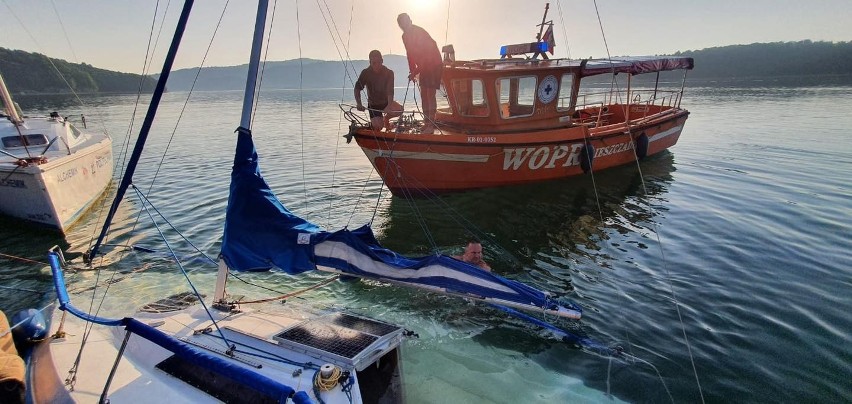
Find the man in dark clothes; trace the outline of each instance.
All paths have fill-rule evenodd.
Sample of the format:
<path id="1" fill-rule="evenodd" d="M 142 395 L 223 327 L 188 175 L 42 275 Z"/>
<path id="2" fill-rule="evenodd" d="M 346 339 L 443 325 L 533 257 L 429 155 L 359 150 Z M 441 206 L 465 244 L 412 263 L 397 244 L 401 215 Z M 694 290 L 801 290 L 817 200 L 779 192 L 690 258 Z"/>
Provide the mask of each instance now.
<path id="1" fill-rule="evenodd" d="M 419 73 L 419 82 L 422 106 L 424 115 L 427 122 L 423 129 L 422 133 L 432 133 L 435 128 L 434 123 L 435 115 L 437 110 L 436 93 L 440 86 L 443 67 L 443 62 L 436 43 L 424 29 L 411 23 L 410 17 L 405 13 L 401 13 L 397 19 L 398 25 L 403 31 L 402 39 L 406 50 L 410 71 L 409 80 L 413 80 Z"/>
<path id="2" fill-rule="evenodd" d="M 366 86 L 367 92 L 369 113 L 373 130 L 380 130 L 384 127 L 389 127 L 389 119 L 400 115 L 402 107 L 393 100 L 394 84 L 394 72 L 383 65 L 382 53 L 377 50 L 372 50 L 369 55 L 370 66 L 362 70 L 354 87 L 354 95 L 359 112 L 368 109 L 363 106 L 361 98 L 361 92 Z"/>

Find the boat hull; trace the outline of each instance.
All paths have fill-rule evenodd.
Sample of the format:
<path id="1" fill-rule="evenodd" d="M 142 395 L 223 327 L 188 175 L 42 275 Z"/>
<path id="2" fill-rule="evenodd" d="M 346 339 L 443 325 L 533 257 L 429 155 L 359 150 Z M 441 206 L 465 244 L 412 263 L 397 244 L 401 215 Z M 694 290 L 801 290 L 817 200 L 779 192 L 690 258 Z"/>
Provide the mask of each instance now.
<path id="1" fill-rule="evenodd" d="M 657 154 L 675 145 L 684 127 L 689 112 L 679 109 L 662 117 L 629 125 L 613 125 L 595 128 L 579 125 L 560 129 L 513 133 L 480 133 L 472 135 L 445 130 L 439 135 L 400 134 L 359 129 L 353 134 L 356 141 L 393 194 L 399 196 L 409 196 L 513 185 L 582 175 L 592 172 L 635 162 L 639 158 Z M 584 160 L 584 154 L 591 156 L 591 164 Z"/>
<path id="2" fill-rule="evenodd" d="M 113 167 L 112 140 L 106 136 L 103 140 L 76 151 L 72 154 L 52 159 L 43 164 L 20 167 L 10 164 L 0 165 L 0 213 L 56 229 L 64 232 L 79 219 L 82 215 L 105 190 L 112 179 Z"/>

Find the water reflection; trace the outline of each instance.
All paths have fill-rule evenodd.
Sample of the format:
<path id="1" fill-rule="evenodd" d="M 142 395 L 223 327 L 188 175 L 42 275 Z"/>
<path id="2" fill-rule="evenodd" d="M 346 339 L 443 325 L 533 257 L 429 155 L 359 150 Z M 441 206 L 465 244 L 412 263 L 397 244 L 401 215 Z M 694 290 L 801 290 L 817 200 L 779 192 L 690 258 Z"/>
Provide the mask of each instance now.
<path id="1" fill-rule="evenodd" d="M 467 237 L 473 235 L 483 240 L 486 248 L 485 257 L 498 272 L 504 274 L 518 272 L 529 266 L 534 266 L 543 255 L 569 258 L 599 250 L 602 242 L 607 236 L 603 230 L 606 226 L 625 234 L 645 227 L 653 218 L 647 204 L 665 204 L 664 195 L 675 171 L 674 156 L 668 152 L 641 162 L 642 173 L 633 165 L 603 171 L 594 175 L 540 183 L 444 195 L 439 198 L 409 200 L 393 197 L 386 209 L 386 220 L 379 229 L 384 246 L 406 254 L 428 254 L 436 249 L 447 254 L 458 254 Z"/>

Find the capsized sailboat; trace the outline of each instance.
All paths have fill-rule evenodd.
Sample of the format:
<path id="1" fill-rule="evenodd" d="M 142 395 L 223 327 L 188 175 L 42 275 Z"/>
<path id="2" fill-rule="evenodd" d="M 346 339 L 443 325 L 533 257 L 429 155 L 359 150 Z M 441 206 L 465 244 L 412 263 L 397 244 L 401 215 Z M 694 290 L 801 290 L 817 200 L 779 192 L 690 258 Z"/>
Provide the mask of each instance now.
<path id="1" fill-rule="evenodd" d="M 104 192 L 112 179 L 113 169 L 112 141 L 109 134 L 89 131 L 83 118 L 83 129 L 79 128 L 56 111 L 47 116 L 23 116 L 19 113 L 2 77 L 0 75 L 0 98 L 3 102 L 4 110 L 0 112 L 0 205 L 0 214 L 24 220 L 64 232 L 78 220 L 83 214 Z"/>
<path id="2" fill-rule="evenodd" d="M 411 259 L 384 248 L 377 242 L 369 226 L 329 232 L 289 211 L 279 200 L 261 175 L 258 156 L 252 137 L 251 122 L 267 5 L 260 0 L 241 120 L 238 133 L 216 285 L 211 303 L 190 284 L 193 292 L 157 300 L 129 318 L 106 318 L 73 305 L 64 280 L 65 263 L 60 250 L 48 254 L 61 312 L 73 314 L 54 321 L 55 337 L 48 345 L 57 369 L 72 369 L 65 389 L 53 390 L 51 397 L 73 397 L 82 401 L 99 395 L 102 400 L 198 402 L 214 398 L 224 401 L 255 402 L 379 402 L 398 402 L 404 397 L 399 350 L 407 331 L 395 324 L 338 311 L 319 311 L 287 303 L 247 308 L 248 300 L 225 293 L 229 271 L 261 271 L 275 268 L 291 274 L 319 270 L 416 287 L 491 303 L 514 315 L 516 308 L 574 319 L 581 317 L 581 308 L 523 283 L 500 277 L 441 254 Z M 193 4 L 187 0 L 150 106 L 103 230 L 87 259 L 97 261 L 112 218 L 133 181 L 133 177 Z M 589 341 L 558 333 L 573 342 L 583 344 Z M 99 357 L 97 363 L 80 359 L 89 354 Z M 176 266 L 186 275 L 178 259 Z"/>

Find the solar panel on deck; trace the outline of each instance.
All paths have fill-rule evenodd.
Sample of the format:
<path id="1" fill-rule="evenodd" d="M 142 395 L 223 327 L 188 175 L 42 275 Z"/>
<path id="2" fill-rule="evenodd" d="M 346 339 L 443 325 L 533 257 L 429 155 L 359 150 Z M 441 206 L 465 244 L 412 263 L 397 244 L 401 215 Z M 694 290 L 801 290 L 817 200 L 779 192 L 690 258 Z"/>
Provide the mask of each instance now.
<path id="1" fill-rule="evenodd" d="M 403 328 L 371 319 L 342 313 L 333 313 L 302 322 L 277 334 L 273 338 L 283 347 L 299 352 L 303 352 L 313 357 L 345 367 L 352 367 L 361 370 L 387 352 L 398 346 L 402 338 Z"/>
<path id="2" fill-rule="evenodd" d="M 290 341 L 326 352 L 352 359 L 378 339 L 376 336 L 334 324 L 328 323 L 308 322 L 296 326 L 277 335 L 275 339 Z"/>

